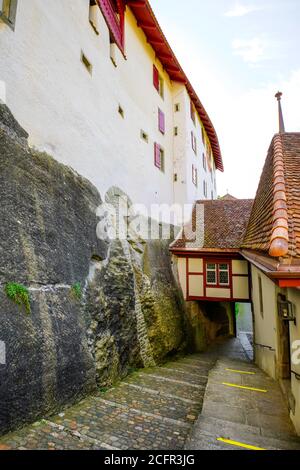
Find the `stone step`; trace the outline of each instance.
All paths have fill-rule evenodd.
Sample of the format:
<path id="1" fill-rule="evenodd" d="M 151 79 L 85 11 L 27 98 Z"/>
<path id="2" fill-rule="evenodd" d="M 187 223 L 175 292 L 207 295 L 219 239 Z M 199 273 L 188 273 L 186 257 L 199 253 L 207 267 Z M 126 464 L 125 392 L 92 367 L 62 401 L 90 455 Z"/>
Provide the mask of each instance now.
<path id="1" fill-rule="evenodd" d="M 202 407 L 202 402 L 198 400 L 195 402 L 189 402 L 174 395 L 172 396 L 164 394 L 160 394 L 155 390 L 147 388 L 139 387 L 133 384 L 122 383 L 118 387 L 111 390 L 105 394 L 105 399 L 120 404 L 126 405 L 131 408 L 137 409 L 143 412 L 149 412 L 160 416 L 192 423 L 197 419 Z"/>
<path id="2" fill-rule="evenodd" d="M 291 439 L 288 435 L 285 440 L 277 437 L 261 435 L 261 431 L 259 427 L 252 426 L 244 424 L 230 422 L 223 420 L 202 415 L 198 418 L 197 428 L 194 428 L 193 432 L 186 445 L 186 449 L 191 450 L 201 449 L 203 445 L 206 445 L 210 437 L 212 446 L 219 442 L 217 438 L 222 438 L 227 439 L 244 444 L 262 448 L 268 450 L 300 450 L 300 438 L 295 438 Z M 228 448 L 232 449 L 239 446 L 237 446 L 226 444 Z M 223 447 L 224 443 L 221 444 Z"/>
<path id="3" fill-rule="evenodd" d="M 165 450 L 172 449 L 182 449 L 184 441 L 191 429 L 191 425 L 181 420 L 171 419 L 158 415 L 153 412 L 147 412 L 136 409 L 129 406 L 109 401 L 106 394 L 103 394 L 103 398 L 97 397 L 90 399 L 89 406 L 78 409 L 73 408 L 67 411 L 64 417 L 55 418 L 55 423 L 68 429 L 72 427 L 72 423 L 76 424 L 76 430 L 79 434 L 93 439 L 97 442 L 106 444 L 121 450 L 134 449 L 149 449 L 160 448 Z"/>
<path id="4" fill-rule="evenodd" d="M 190 385 L 185 382 L 172 382 L 171 379 L 165 380 L 165 378 L 161 376 L 154 374 L 140 374 L 133 377 L 126 378 L 126 383 L 130 383 L 144 387 L 157 390 L 160 393 L 169 393 L 172 389 L 172 394 L 187 399 L 194 401 L 202 400 L 205 392 L 205 386 L 200 385 L 196 386 L 194 385 Z"/>
<path id="5" fill-rule="evenodd" d="M 178 383 L 183 382 L 191 386 L 195 385 L 206 386 L 208 378 L 208 371 L 205 376 L 197 373 L 192 374 L 186 371 L 180 370 L 174 368 L 160 367 L 162 368 L 146 371 L 148 372 L 143 372 L 143 375 L 148 375 L 152 376 L 154 375 L 157 377 L 162 377 L 177 381 Z"/>

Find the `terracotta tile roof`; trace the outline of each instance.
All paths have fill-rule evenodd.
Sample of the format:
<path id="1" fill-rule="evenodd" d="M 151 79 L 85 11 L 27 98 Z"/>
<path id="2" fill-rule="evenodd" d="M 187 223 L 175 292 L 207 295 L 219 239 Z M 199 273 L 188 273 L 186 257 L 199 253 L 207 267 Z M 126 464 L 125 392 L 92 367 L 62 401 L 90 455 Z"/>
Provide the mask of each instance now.
<path id="1" fill-rule="evenodd" d="M 268 253 L 271 256 L 281 258 L 284 263 L 291 263 L 295 259 L 300 259 L 300 133 L 286 133 L 275 135 L 271 143 L 259 185 L 242 248 Z"/>
<path id="2" fill-rule="evenodd" d="M 179 237 L 171 246 L 171 250 L 190 249 L 213 249 L 221 251 L 224 250 L 238 250 L 243 240 L 249 219 L 253 203 L 253 200 L 233 200 L 221 199 L 213 201 L 197 201 L 193 210 L 192 221 L 184 227 L 184 232 Z"/>

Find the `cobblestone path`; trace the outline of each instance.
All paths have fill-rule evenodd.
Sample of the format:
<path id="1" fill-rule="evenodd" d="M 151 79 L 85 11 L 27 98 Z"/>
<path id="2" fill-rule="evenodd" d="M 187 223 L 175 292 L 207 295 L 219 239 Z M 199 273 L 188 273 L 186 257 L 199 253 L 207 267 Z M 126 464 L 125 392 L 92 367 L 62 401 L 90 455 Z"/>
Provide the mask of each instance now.
<path id="1" fill-rule="evenodd" d="M 115 387 L 105 392 L 100 391 L 94 395 L 87 398 L 78 404 L 69 408 L 59 415 L 37 422 L 18 431 L 5 436 L 0 439 L 0 450 L 18 449 L 22 450 L 33 449 L 66 450 L 70 449 L 115 450 L 137 449 L 154 450 L 179 450 L 184 448 L 184 444 L 194 425 L 202 408 L 204 395 L 209 373 L 215 362 L 215 357 L 200 354 L 185 357 L 176 361 L 167 363 L 163 366 L 136 372 Z"/>

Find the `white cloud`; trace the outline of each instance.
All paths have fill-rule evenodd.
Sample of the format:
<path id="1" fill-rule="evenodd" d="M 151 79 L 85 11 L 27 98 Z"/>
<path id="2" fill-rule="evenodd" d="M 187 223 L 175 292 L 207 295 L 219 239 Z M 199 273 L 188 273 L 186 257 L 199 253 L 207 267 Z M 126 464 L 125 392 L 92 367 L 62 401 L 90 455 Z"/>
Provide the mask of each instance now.
<path id="1" fill-rule="evenodd" d="M 242 5 L 241 3 L 237 2 L 233 8 L 227 12 L 226 11 L 225 16 L 230 17 L 241 17 L 249 14 L 253 12 L 258 11 L 263 9 L 264 8 L 260 6 L 248 5 Z"/>
<path id="2" fill-rule="evenodd" d="M 232 43 L 232 47 L 235 55 L 239 56 L 247 63 L 251 64 L 255 64 L 265 59 L 266 57 L 266 51 L 268 46 L 267 42 L 264 38 L 260 37 L 255 37 L 249 40 L 235 39 Z"/>

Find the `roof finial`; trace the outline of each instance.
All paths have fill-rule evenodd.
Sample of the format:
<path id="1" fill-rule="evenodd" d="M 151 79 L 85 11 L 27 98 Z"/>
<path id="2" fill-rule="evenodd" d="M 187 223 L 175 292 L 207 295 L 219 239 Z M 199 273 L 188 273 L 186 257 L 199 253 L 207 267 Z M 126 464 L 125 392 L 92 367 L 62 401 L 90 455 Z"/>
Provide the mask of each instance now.
<path id="1" fill-rule="evenodd" d="M 281 101 L 282 93 L 278 91 L 276 95 L 274 96 L 276 97 L 278 102 L 279 120 L 279 132 L 280 134 L 285 133 L 285 127 L 284 122 L 282 109 L 281 105 Z"/>

